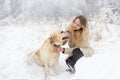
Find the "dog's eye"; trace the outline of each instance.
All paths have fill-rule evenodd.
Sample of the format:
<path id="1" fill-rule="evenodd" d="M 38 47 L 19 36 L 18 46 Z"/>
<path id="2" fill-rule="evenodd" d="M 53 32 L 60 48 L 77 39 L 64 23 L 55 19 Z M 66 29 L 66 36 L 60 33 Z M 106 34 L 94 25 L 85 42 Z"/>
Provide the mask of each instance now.
<path id="1" fill-rule="evenodd" d="M 60 32 L 63 33 L 63 31 Z"/>

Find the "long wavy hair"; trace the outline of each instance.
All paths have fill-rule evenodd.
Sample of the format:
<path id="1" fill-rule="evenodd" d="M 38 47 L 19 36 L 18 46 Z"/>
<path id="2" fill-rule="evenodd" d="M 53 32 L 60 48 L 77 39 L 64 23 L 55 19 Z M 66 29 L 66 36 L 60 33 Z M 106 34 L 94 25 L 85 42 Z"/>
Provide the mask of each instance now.
<path id="1" fill-rule="evenodd" d="M 80 30 L 82 31 L 86 31 L 88 28 L 88 21 L 86 17 L 82 15 L 75 17 L 75 20 L 74 18 L 73 22 L 77 19 L 79 19 L 81 23 L 82 27 Z"/>
<path id="2" fill-rule="evenodd" d="M 73 21 L 70 26 L 71 33 L 71 37 L 74 41 L 76 45 L 77 44 L 84 42 L 84 41 L 87 42 L 89 34 L 88 36 L 89 32 L 88 31 L 88 21 L 86 17 L 82 15 L 79 16 L 75 17 L 73 20 Z M 73 22 L 77 19 L 79 19 L 81 23 L 82 27 L 81 29 L 77 31 L 78 32 L 73 31 L 72 26 Z"/>

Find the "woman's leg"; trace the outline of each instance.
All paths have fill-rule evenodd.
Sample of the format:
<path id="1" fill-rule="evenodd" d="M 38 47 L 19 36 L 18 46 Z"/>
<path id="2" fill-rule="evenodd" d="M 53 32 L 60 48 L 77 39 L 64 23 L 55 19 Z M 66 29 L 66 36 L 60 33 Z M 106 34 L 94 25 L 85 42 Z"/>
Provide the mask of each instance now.
<path id="1" fill-rule="evenodd" d="M 82 51 L 78 48 L 74 49 L 72 52 L 72 56 L 69 57 L 66 61 L 66 63 L 72 72 L 75 72 L 75 67 L 74 67 L 76 63 L 79 59 L 79 58 L 83 57 L 83 55 Z"/>

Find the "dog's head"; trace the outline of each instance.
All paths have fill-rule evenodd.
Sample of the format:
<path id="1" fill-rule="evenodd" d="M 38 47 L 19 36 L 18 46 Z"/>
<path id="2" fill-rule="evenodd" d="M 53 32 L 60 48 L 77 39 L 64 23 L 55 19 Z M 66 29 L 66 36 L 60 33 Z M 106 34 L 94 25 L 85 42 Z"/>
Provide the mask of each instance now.
<path id="1" fill-rule="evenodd" d="M 50 39 L 51 44 L 55 46 L 60 46 L 67 42 L 70 36 L 69 32 L 67 31 L 58 30 L 56 31 L 52 34 L 51 34 L 49 39 Z"/>

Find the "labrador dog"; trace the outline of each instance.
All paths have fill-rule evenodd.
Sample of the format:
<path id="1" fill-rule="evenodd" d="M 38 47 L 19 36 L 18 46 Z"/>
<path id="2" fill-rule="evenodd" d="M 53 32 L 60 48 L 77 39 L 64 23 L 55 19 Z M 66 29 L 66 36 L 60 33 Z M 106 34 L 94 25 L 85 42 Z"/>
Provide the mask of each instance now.
<path id="1" fill-rule="evenodd" d="M 58 64 L 59 56 L 60 54 L 54 50 L 56 48 L 54 47 L 59 47 L 65 43 L 66 43 L 67 40 L 68 42 L 69 36 L 69 32 L 67 31 L 58 30 L 56 31 L 52 34 L 50 36 L 47 40 L 45 40 L 43 44 L 39 50 L 37 50 L 37 53 L 36 51 L 34 55 L 33 55 L 35 59 L 36 59 L 38 64 L 44 67 L 45 71 L 45 79 L 47 79 L 48 78 L 50 73 L 49 72 L 49 67 L 53 67 L 54 71 L 54 75 L 58 75 Z"/>

